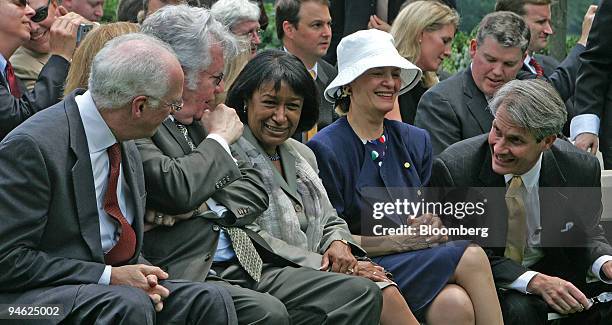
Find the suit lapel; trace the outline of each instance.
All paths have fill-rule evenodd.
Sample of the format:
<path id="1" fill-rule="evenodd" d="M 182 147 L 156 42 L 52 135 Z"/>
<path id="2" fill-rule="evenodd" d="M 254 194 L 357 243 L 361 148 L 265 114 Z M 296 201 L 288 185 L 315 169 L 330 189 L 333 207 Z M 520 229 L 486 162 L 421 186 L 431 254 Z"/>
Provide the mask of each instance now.
<path id="1" fill-rule="evenodd" d="M 323 85 L 323 87 L 329 83 L 329 77 L 326 72 L 321 63 L 318 63 L 317 76 L 317 80 L 316 81 L 321 83 L 319 84 Z M 321 91 L 323 91 L 326 89 L 324 88 Z"/>
<path id="2" fill-rule="evenodd" d="M 545 243 L 550 241 L 549 238 L 557 235 L 554 233 L 559 231 L 563 228 L 560 222 L 564 222 L 558 216 L 547 214 L 550 211 L 564 211 L 563 207 L 568 206 L 569 198 L 560 190 L 565 187 L 566 180 L 551 150 L 546 150 L 543 154 L 539 183 L 540 211 L 540 219 L 542 227 L 542 241 Z"/>
<path id="3" fill-rule="evenodd" d="M 539 182 L 540 187 L 561 187 L 565 186 L 566 180 L 554 156 L 553 152 L 550 149 L 543 152 L 542 164 Z"/>
<path id="4" fill-rule="evenodd" d="M 196 147 L 198 145 L 206 138 L 207 134 L 200 122 L 198 122 L 194 121 L 191 125 L 187 126 L 188 131 L 191 138 Z"/>
<path id="5" fill-rule="evenodd" d="M 480 128 L 482 133 L 488 132 L 491 128 L 493 117 L 488 108 L 488 103 L 483 93 L 477 87 L 473 79 L 471 72 L 471 68 L 467 68 L 464 73 L 464 80 L 463 84 L 464 94 L 467 98 L 466 102 L 468 109 L 477 122 Z"/>
<path id="6" fill-rule="evenodd" d="M 174 122 L 169 118 L 168 118 L 161 124 L 163 125 L 159 127 L 163 127 L 167 129 L 168 131 L 180 146 L 186 156 L 188 154 L 191 152 L 191 149 L 185 138 Z"/>
<path id="7" fill-rule="evenodd" d="M 141 248 L 143 239 L 144 220 L 145 208 L 141 199 L 140 187 L 138 183 L 137 174 L 135 170 L 135 166 L 140 163 L 141 164 L 140 160 L 136 158 L 137 152 L 134 152 L 134 147 L 128 147 L 125 142 L 121 144 L 122 150 L 122 169 L 124 174 L 124 178 L 130 190 L 134 204 L 134 213 L 132 225 L 136 235 L 137 242 L 136 249 L 137 255 Z"/>
<path id="8" fill-rule="evenodd" d="M 297 192 L 295 163 L 296 159 L 290 150 L 288 150 L 288 145 L 285 143 L 279 146 L 280 151 L 282 168 L 284 172 L 285 178 L 282 177 L 281 174 L 274 169 L 276 172 L 275 177 L 281 186 L 282 189 L 291 196 L 292 196 L 295 201 L 301 202 L 301 198 L 299 196 Z"/>
<path id="9" fill-rule="evenodd" d="M 66 99 L 64 108 L 67 116 L 69 128 L 70 147 L 75 157 L 75 162 L 72 168 L 72 180 L 79 225 L 83 239 L 89 248 L 94 261 L 100 262 L 104 262 L 103 252 L 101 245 L 99 215 L 98 215 L 94 181 L 92 177 L 92 167 L 85 133 L 78 109 L 74 100 L 75 92 Z"/>

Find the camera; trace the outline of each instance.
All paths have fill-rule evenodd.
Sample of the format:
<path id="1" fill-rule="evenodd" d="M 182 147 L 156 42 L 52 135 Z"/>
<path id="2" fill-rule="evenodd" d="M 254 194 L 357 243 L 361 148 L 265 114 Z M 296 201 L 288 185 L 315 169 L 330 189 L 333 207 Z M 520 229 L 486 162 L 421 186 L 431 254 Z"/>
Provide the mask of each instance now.
<path id="1" fill-rule="evenodd" d="M 88 32 L 92 30 L 94 26 L 93 24 L 80 24 L 78 29 L 76 41 L 77 47 L 83 39 L 84 39 Z"/>

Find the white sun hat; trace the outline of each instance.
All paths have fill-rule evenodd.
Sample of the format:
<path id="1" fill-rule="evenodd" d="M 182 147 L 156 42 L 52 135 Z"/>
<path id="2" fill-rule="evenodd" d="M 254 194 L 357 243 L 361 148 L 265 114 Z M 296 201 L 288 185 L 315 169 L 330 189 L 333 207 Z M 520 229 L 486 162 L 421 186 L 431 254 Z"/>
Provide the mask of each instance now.
<path id="1" fill-rule="evenodd" d="M 400 76 L 401 82 L 400 95 L 406 92 L 415 86 L 421 78 L 422 72 L 419 68 L 400 55 L 394 45 L 393 36 L 386 32 L 375 29 L 361 30 L 342 38 L 337 48 L 338 70 L 338 74 L 325 90 L 324 96 L 328 101 L 333 102 L 340 97 L 342 86 L 346 85 L 350 83 L 370 68 L 383 67 L 396 67 L 401 68 Z"/>

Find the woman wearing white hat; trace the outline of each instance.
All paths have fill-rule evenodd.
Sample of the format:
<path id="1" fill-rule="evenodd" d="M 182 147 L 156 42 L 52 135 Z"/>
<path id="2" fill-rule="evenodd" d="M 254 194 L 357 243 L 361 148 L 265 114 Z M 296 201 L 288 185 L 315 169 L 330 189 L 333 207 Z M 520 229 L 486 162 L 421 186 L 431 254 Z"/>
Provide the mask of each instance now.
<path id="1" fill-rule="evenodd" d="M 390 34 L 377 30 L 366 30 L 357 32 L 342 39 L 338 47 L 338 74 L 325 91 L 325 97 L 336 104 L 336 110 L 344 116 L 315 135 L 307 145 L 315 152 L 319 168 L 319 173 L 331 201 L 340 216 L 346 220 L 353 235 L 374 261 L 392 273 L 408 304 L 419 320 L 432 324 L 504 324 L 488 260 L 482 248 L 465 241 L 447 242 L 447 236 L 388 235 L 376 236 L 384 228 L 406 229 L 402 225 L 423 225 L 434 228 L 442 227 L 440 219 L 431 215 L 424 215 L 409 221 L 399 212 L 379 218 L 376 203 L 392 202 L 397 198 L 407 198 L 407 189 L 425 186 L 430 178 L 432 159 L 431 143 L 426 131 L 404 123 L 385 119 L 385 114 L 392 110 L 397 96 L 409 90 L 420 80 L 421 70 L 398 54 Z"/>

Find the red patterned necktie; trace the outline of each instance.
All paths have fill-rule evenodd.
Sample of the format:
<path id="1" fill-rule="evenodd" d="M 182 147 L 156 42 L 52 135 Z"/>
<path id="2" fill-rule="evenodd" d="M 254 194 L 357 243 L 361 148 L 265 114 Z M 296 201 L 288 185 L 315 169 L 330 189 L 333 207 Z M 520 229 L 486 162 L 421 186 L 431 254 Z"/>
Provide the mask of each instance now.
<path id="1" fill-rule="evenodd" d="M 106 193 L 104 199 L 104 210 L 120 224 L 121 233 L 117 242 L 113 248 L 105 255 L 105 263 L 113 266 L 122 265 L 134 256 L 136 244 L 136 238 L 134 230 L 123 215 L 118 204 L 117 193 L 117 189 L 121 158 L 120 144 L 116 143 L 107 149 L 109 160 L 110 170 Z"/>
<path id="2" fill-rule="evenodd" d="M 17 98 L 21 98 L 21 93 L 18 85 L 17 78 L 15 75 L 12 65 L 8 61 L 7 63 L 6 70 L 6 74 L 7 80 L 10 90 L 11 95 Z"/>
<path id="3" fill-rule="evenodd" d="M 529 62 L 529 63 L 535 70 L 538 77 L 543 77 L 544 75 L 544 71 L 542 66 L 532 57 Z"/>

